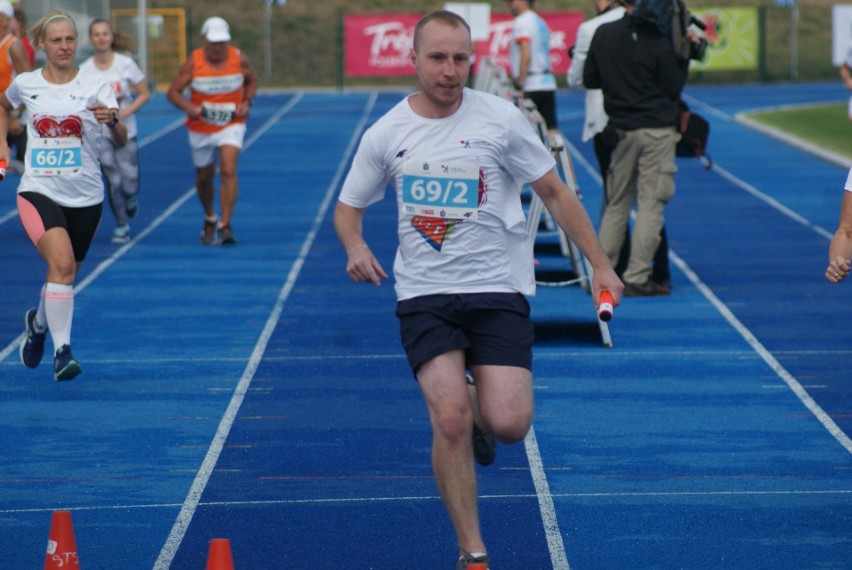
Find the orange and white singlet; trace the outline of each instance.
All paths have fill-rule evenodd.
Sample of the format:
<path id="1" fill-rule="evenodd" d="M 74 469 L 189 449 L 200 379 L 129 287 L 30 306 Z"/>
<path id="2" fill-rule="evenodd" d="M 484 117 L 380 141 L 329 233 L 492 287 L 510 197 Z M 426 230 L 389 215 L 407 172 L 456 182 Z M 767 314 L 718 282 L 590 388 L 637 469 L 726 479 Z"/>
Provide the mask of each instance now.
<path id="1" fill-rule="evenodd" d="M 228 52 L 224 63 L 221 67 L 215 68 L 209 64 L 204 56 L 203 48 L 196 49 L 192 52 L 193 68 L 193 78 L 190 86 L 192 103 L 202 108 L 202 119 L 197 120 L 188 119 L 186 123 L 189 130 L 194 132 L 208 134 L 217 132 L 234 123 L 245 123 L 244 119 L 235 117 L 236 108 L 244 99 L 244 77 L 240 62 L 240 51 L 236 47 L 228 46 Z"/>
<path id="2" fill-rule="evenodd" d="M 0 43 L 0 91 L 5 91 L 11 83 L 16 74 L 12 61 L 10 51 L 10 47 L 15 38 L 14 34 L 9 33 Z"/>

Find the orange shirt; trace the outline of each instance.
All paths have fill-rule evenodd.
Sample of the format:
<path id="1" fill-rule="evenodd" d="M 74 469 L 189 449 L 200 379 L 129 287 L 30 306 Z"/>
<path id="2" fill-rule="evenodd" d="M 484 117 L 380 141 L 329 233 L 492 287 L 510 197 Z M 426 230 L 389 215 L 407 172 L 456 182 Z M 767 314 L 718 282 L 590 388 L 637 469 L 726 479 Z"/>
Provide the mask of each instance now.
<path id="1" fill-rule="evenodd" d="M 236 107 L 244 100 L 244 77 L 240 62 L 240 51 L 236 47 L 228 46 L 228 52 L 224 63 L 219 67 L 212 67 L 204 56 L 203 48 L 196 49 L 192 52 L 193 68 L 193 77 L 190 87 L 192 104 L 202 108 L 204 117 L 200 120 L 188 119 L 186 123 L 190 131 L 209 134 L 217 132 L 232 124 L 245 123 L 245 119 L 234 117 Z"/>
<path id="2" fill-rule="evenodd" d="M 0 43 L 0 92 L 4 92 L 10 85 L 16 74 L 11 58 L 10 47 L 15 38 L 14 34 L 8 34 Z"/>

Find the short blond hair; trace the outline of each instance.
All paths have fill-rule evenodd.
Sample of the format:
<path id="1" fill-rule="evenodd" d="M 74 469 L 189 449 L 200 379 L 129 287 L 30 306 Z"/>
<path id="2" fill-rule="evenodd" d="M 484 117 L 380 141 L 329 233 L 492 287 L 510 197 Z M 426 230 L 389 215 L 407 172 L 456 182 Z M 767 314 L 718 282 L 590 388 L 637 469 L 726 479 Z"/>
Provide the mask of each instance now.
<path id="1" fill-rule="evenodd" d="M 454 28 L 462 27 L 467 30 L 469 37 L 471 33 L 469 25 L 462 17 L 455 13 L 447 10 L 437 10 L 424 15 L 417 23 L 414 31 L 413 44 L 414 51 L 417 52 L 422 35 L 422 29 L 428 24 L 434 21 Z"/>

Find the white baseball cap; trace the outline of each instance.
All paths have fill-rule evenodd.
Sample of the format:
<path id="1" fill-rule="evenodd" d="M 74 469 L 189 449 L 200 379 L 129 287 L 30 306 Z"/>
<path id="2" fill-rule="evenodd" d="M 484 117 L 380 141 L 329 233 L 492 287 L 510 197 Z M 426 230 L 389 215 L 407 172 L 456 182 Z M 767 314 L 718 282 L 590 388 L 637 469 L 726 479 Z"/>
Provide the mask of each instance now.
<path id="1" fill-rule="evenodd" d="M 210 17 L 202 24 L 201 33 L 209 42 L 225 42 L 230 41 L 231 37 L 228 24 L 222 17 Z M 7 1 L 5 0 L 0 0 L 0 2 Z"/>
<path id="2" fill-rule="evenodd" d="M 14 18 L 14 10 L 12 4 L 7 0 L 0 0 L 0 14 L 5 15 L 10 18 Z"/>

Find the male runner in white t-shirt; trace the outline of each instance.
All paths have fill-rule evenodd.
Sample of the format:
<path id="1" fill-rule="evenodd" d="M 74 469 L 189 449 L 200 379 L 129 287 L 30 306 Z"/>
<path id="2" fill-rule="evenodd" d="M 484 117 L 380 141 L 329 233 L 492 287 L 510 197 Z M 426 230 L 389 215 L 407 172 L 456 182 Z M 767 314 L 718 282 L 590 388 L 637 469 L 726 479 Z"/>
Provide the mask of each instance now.
<path id="1" fill-rule="evenodd" d="M 471 43 L 469 26 L 455 13 L 439 11 L 425 15 L 416 26 L 411 60 L 419 77 L 419 90 L 398 104 L 365 133 L 345 182 L 335 212 L 335 227 L 348 256 L 347 271 L 353 280 L 378 285 L 387 276 L 362 236 L 364 209 L 383 198 L 386 185 L 393 184 L 398 202 L 398 248 L 394 268 L 402 343 L 426 401 L 433 430 L 433 470 L 460 545 L 459 570 L 489 558 L 479 530 L 474 459 L 485 465 L 493 460 L 493 436 L 505 443 L 521 442 L 530 428 L 533 409 L 531 366 L 532 327 L 526 295 L 534 294 L 532 244 L 528 235 L 519 194 L 522 183 L 530 183 L 562 229 L 578 245 L 594 268 L 593 291 L 597 300 L 602 290 L 610 290 L 618 304 L 622 287 L 601 248 L 583 206 L 555 173 L 553 159 L 517 108 L 504 99 L 465 88 L 470 68 Z M 477 388 L 468 388 L 465 369 L 471 370 Z"/>

